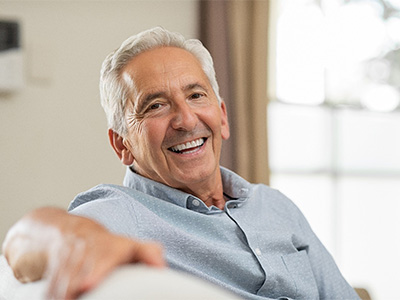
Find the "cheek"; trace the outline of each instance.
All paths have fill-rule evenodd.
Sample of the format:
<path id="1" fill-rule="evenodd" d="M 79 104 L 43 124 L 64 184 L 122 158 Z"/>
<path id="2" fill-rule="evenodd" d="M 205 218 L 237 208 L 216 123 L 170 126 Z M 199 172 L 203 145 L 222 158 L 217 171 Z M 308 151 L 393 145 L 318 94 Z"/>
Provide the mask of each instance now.
<path id="1" fill-rule="evenodd" d="M 218 108 L 215 109 L 211 109 L 207 111 L 203 114 L 203 122 L 215 133 L 219 133 L 221 129 L 221 116 Z"/>
<path id="2" fill-rule="evenodd" d="M 142 127 L 140 139 L 143 144 L 147 149 L 147 151 L 152 152 L 150 151 L 155 151 L 160 148 L 164 139 L 164 135 L 165 129 L 162 122 L 158 121 L 153 121 L 149 122 L 144 122 Z"/>

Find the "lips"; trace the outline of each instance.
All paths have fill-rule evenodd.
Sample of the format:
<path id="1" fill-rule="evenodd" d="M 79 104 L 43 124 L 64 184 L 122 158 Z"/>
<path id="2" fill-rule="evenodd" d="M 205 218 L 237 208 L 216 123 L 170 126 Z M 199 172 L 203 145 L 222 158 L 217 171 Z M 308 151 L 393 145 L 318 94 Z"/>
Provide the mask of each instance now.
<path id="1" fill-rule="evenodd" d="M 206 140 L 206 138 L 200 138 L 195 140 L 180 144 L 174 146 L 167 149 L 169 150 L 176 153 L 190 153 L 195 151 L 202 146 L 203 146 Z"/>

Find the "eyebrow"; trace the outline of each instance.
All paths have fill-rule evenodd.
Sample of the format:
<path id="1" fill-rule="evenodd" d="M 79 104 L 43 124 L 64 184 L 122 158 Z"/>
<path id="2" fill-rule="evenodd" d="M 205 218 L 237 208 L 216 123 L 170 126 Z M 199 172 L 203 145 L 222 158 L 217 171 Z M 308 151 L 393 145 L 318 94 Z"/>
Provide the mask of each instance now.
<path id="1" fill-rule="evenodd" d="M 146 96 L 142 102 L 144 104 L 148 104 L 146 103 L 150 102 L 155 99 L 165 96 L 166 93 L 162 92 L 155 92 L 157 93 L 153 93 L 146 95 Z"/>
<path id="2" fill-rule="evenodd" d="M 202 85 L 198 83 L 191 83 L 193 84 L 189 84 L 184 87 L 183 90 L 186 91 L 192 90 L 198 88 L 204 91 L 207 91 L 207 89 Z"/>
<path id="3" fill-rule="evenodd" d="M 165 96 L 165 93 L 163 92 L 154 92 L 156 93 L 151 93 L 146 95 L 144 98 L 140 99 L 139 99 L 137 107 L 138 109 L 138 111 L 140 111 L 148 105 L 148 103 L 149 103 L 155 99 Z"/>

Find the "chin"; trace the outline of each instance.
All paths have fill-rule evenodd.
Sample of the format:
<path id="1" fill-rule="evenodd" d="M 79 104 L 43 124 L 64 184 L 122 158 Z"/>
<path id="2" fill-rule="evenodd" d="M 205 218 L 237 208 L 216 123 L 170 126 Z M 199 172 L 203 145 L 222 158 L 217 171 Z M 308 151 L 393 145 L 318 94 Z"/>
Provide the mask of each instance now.
<path id="1" fill-rule="evenodd" d="M 181 178 L 182 176 L 183 181 L 195 183 L 193 182 L 200 182 L 205 180 L 208 179 L 214 180 L 215 169 L 213 168 L 203 169 L 205 168 L 193 168 L 189 170 L 186 170 L 188 171 L 182 173 Z"/>

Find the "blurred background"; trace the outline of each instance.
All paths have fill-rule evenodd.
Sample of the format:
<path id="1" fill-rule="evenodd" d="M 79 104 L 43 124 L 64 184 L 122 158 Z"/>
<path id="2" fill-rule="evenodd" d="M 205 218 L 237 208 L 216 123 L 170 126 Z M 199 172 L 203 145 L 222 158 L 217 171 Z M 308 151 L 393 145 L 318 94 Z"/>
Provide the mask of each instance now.
<path id="1" fill-rule="evenodd" d="M 400 275 L 400 95 L 400 2 L 396 0 L 320 0 L 200 1 L 192 0 L 124 1 L 0 0 L 0 241 L 4 238 L 9 227 L 25 213 L 39 206 L 50 205 L 66 208 L 76 194 L 100 183 L 121 184 L 125 170 L 108 144 L 106 119 L 99 103 L 98 81 L 100 67 L 105 56 L 129 36 L 147 28 L 159 25 L 188 37 L 201 38 L 214 57 L 222 95 L 227 103 L 233 137 L 224 145 L 222 164 L 236 171 L 250 181 L 266 183 L 288 195 L 303 211 L 317 234 L 334 257 L 343 273 L 352 285 L 367 288 L 373 299 L 395 299 L 399 293 L 398 282 Z"/>

